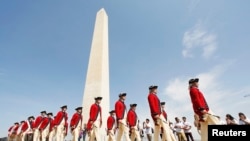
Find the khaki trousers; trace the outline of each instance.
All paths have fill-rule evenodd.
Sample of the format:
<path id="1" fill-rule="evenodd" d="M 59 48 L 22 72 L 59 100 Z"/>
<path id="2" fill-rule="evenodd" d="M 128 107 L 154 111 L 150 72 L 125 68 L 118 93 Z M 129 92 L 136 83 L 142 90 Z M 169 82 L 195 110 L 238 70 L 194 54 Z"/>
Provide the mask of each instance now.
<path id="1" fill-rule="evenodd" d="M 72 141 L 78 141 L 78 140 L 80 133 L 81 127 L 79 126 L 77 127 L 72 131 L 72 135 L 73 137 Z"/>
<path id="2" fill-rule="evenodd" d="M 51 132 L 49 134 L 49 141 L 53 141 L 54 136 L 55 138 L 56 133 L 56 129 L 54 127 Z"/>
<path id="3" fill-rule="evenodd" d="M 180 131 L 182 132 L 176 132 L 176 134 L 178 138 L 179 141 L 187 141 L 186 135 L 185 135 L 184 131 Z"/>
<path id="4" fill-rule="evenodd" d="M 134 129 L 131 129 L 131 141 L 135 141 L 136 138 L 136 141 L 141 141 L 141 138 L 138 130 Z"/>
<path id="5" fill-rule="evenodd" d="M 156 122 L 160 125 L 155 125 L 154 131 L 155 129 L 154 136 L 154 141 L 159 141 L 159 136 L 161 132 L 161 127 L 163 128 L 162 139 L 162 141 L 176 141 L 176 138 L 175 138 L 173 133 L 169 126 L 169 122 L 167 121 L 166 120 L 163 115 L 160 115 L 159 120 L 158 118 Z"/>
<path id="6" fill-rule="evenodd" d="M 16 136 L 16 141 L 21 141 L 22 135 L 21 137 L 21 133 Z"/>
<path id="7" fill-rule="evenodd" d="M 99 127 L 98 127 L 94 125 L 91 131 L 90 132 L 89 141 L 100 141 Z"/>
<path id="8" fill-rule="evenodd" d="M 21 134 L 21 141 L 25 141 L 26 133 L 24 132 L 22 133 Z"/>
<path id="9" fill-rule="evenodd" d="M 64 141 L 65 135 L 65 130 L 64 132 L 65 129 L 63 124 L 61 124 L 57 126 L 56 133 L 56 141 Z"/>
<path id="10" fill-rule="evenodd" d="M 108 141 L 115 141 L 115 137 L 114 130 L 110 130 L 108 134 Z"/>
<path id="11" fill-rule="evenodd" d="M 152 141 L 152 134 L 147 134 L 147 137 L 148 141 Z"/>
<path id="12" fill-rule="evenodd" d="M 220 122 L 218 118 L 212 115 L 215 114 L 211 111 L 208 111 L 208 114 L 205 114 L 204 117 L 204 122 L 200 122 L 201 126 L 201 141 L 208 141 L 208 125 L 216 125 L 220 124 Z"/>
<path id="13" fill-rule="evenodd" d="M 20 141 L 25 141 L 25 140 L 27 133 L 25 132 L 21 133 L 20 134 Z"/>
<path id="14" fill-rule="evenodd" d="M 39 129 L 35 129 L 33 139 L 33 141 L 40 141 L 40 134 Z"/>
<path id="15" fill-rule="evenodd" d="M 15 141 L 16 137 L 16 135 L 15 134 L 11 134 L 8 138 L 8 141 Z"/>
<path id="16" fill-rule="evenodd" d="M 46 141 L 46 139 L 49 134 L 49 128 L 48 127 L 44 129 L 41 134 L 42 140 L 42 141 Z"/>
<path id="17" fill-rule="evenodd" d="M 127 127 L 128 126 L 123 123 L 119 123 L 119 126 L 117 136 L 117 141 L 121 141 L 122 139 L 122 135 L 124 135 L 125 136 L 125 140 L 127 141 L 131 141 L 129 137 L 129 128 Z"/>

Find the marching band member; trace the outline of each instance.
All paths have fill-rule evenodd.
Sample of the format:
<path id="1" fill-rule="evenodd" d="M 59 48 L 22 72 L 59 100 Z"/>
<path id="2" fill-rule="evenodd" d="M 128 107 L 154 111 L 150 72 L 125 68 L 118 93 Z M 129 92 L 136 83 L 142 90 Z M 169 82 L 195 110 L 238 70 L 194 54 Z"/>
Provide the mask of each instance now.
<path id="1" fill-rule="evenodd" d="M 25 122 L 21 129 L 21 134 L 22 138 L 21 141 L 33 141 L 33 130 L 35 117 L 33 116 L 28 117 L 28 120 L 26 121 Z"/>
<path id="2" fill-rule="evenodd" d="M 67 111 L 67 105 L 65 105 L 61 107 L 61 111 L 58 112 L 55 119 L 54 120 L 55 125 L 54 126 L 56 129 L 56 141 L 64 141 L 64 139 L 67 134 L 67 128 L 68 130 L 67 126 L 68 128 L 67 124 L 68 125 L 67 121 L 68 119 L 68 115 L 66 111 Z"/>
<path id="3" fill-rule="evenodd" d="M 115 141 L 115 129 L 116 131 L 115 126 L 115 111 L 113 110 L 109 112 L 110 114 L 110 115 L 107 120 L 107 129 L 108 141 Z"/>
<path id="4" fill-rule="evenodd" d="M 56 116 L 53 117 L 55 118 L 50 120 L 52 120 L 50 124 L 49 135 L 49 140 L 47 141 L 53 141 L 56 134 L 56 128 L 54 127 L 55 125 L 55 120 Z"/>
<path id="5" fill-rule="evenodd" d="M 83 129 L 81 128 L 82 122 L 82 107 L 78 107 L 74 110 L 76 110 L 76 113 L 74 113 L 71 119 L 70 124 L 71 132 L 73 136 L 73 137 L 72 141 L 78 141 L 79 135 L 80 135 L 80 131 Z"/>
<path id="6" fill-rule="evenodd" d="M 129 134 L 129 129 L 127 123 L 127 115 L 126 106 L 124 102 L 126 98 L 126 93 L 120 93 L 119 95 L 119 99 L 115 104 L 115 112 L 117 119 L 118 133 L 117 137 L 117 141 L 121 141 L 122 135 L 126 135 L 125 136 L 126 141 L 130 141 Z"/>
<path id="7" fill-rule="evenodd" d="M 167 114 L 165 110 L 165 102 L 161 102 L 161 107 L 162 113 L 167 122 L 168 124 L 169 122 L 167 119 Z M 161 127 L 161 131 L 160 135 L 161 139 L 163 136 L 162 137 L 163 133 L 163 127 Z"/>
<path id="8" fill-rule="evenodd" d="M 135 112 L 137 104 L 131 104 L 130 106 L 130 110 L 128 111 L 127 118 L 128 123 L 130 128 L 131 134 L 131 141 L 134 141 L 136 138 L 136 141 L 141 141 L 141 140 L 138 128 L 139 124 L 138 126 L 138 118 L 136 112 Z"/>
<path id="9" fill-rule="evenodd" d="M 42 111 L 41 113 L 40 111 L 41 115 L 36 118 L 35 121 L 33 128 L 33 133 L 34 131 L 33 136 L 33 141 L 40 141 L 40 139 L 41 135 L 39 131 L 39 126 L 40 128 L 42 121 L 43 123 L 44 118 L 46 115 L 46 111 Z"/>
<path id="10" fill-rule="evenodd" d="M 87 127 L 89 131 L 89 141 L 95 141 L 93 140 L 100 141 L 100 138 L 99 129 L 102 125 L 102 110 L 100 105 L 102 98 L 103 97 L 96 97 L 95 99 L 95 103 L 91 105 L 90 109 L 90 113 Z"/>
<path id="11" fill-rule="evenodd" d="M 198 89 L 198 85 L 199 79 L 197 78 L 193 79 L 190 79 L 189 82 L 189 90 L 191 101 L 193 106 L 193 110 L 196 115 L 198 115 L 200 124 L 201 137 L 201 141 L 208 141 L 208 125 L 218 124 L 220 123 L 219 119 L 215 116 L 214 116 L 212 111 L 210 110 L 205 98 L 201 91 Z"/>
<path id="12" fill-rule="evenodd" d="M 41 135 L 42 141 L 46 141 L 47 136 L 48 138 L 49 133 L 50 125 L 52 121 L 52 117 L 54 115 L 52 113 L 48 113 L 46 118 L 45 116 L 44 119 L 42 122 L 40 127 L 39 128 L 40 133 Z"/>
<path id="13" fill-rule="evenodd" d="M 17 132 L 16 141 L 21 141 L 22 139 L 21 133 L 21 129 L 24 124 L 25 121 L 21 121 L 18 128 Z"/>
<path id="14" fill-rule="evenodd" d="M 153 85 L 149 87 L 148 101 L 149 103 L 151 114 L 152 117 L 155 122 L 154 137 L 154 141 L 158 141 L 159 140 L 159 136 L 161 131 L 161 126 L 163 129 L 163 134 L 162 141 L 166 141 L 164 140 L 171 141 L 176 141 L 176 140 L 170 128 L 168 123 L 162 113 L 161 104 L 159 99 L 157 95 L 157 90 L 158 86 L 155 86 Z"/>
<path id="15" fill-rule="evenodd" d="M 17 122 L 15 123 L 14 124 L 14 125 L 9 128 L 8 133 L 8 141 L 14 141 L 16 138 L 17 132 L 19 125 L 19 123 Z"/>

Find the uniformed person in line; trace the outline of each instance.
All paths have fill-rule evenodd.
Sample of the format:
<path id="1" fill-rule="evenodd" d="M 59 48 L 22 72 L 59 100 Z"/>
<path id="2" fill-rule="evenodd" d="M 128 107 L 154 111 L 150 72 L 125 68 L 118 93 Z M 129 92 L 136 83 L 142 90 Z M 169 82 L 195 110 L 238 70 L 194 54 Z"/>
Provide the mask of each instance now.
<path id="1" fill-rule="evenodd" d="M 219 118 L 216 116 L 214 116 L 214 114 L 210 109 L 203 94 L 199 89 L 199 80 L 198 78 L 194 78 L 189 80 L 189 92 L 191 100 L 193 106 L 193 110 L 197 118 L 198 120 L 199 118 L 200 127 L 201 141 L 208 141 L 208 125 L 216 125 L 220 124 Z"/>
<path id="2" fill-rule="evenodd" d="M 79 136 L 82 129 L 82 107 L 78 107 L 75 109 L 76 111 L 73 115 L 71 119 L 70 124 L 71 132 L 73 137 L 72 141 L 78 141 Z"/>
<path id="3" fill-rule="evenodd" d="M 123 135 L 125 136 L 125 140 L 128 141 L 130 141 L 129 134 L 129 128 L 127 122 L 127 112 L 125 102 L 124 104 L 126 97 L 126 93 L 120 93 L 119 95 L 119 99 L 115 104 L 115 110 L 117 121 L 118 130 L 117 137 L 117 141 L 121 141 Z"/>
<path id="4" fill-rule="evenodd" d="M 151 115 L 155 123 L 154 134 L 154 141 L 158 141 L 159 140 L 159 136 L 162 128 L 163 132 L 162 137 L 162 141 L 176 141 L 176 140 L 170 128 L 168 123 L 165 118 L 162 112 L 161 104 L 159 99 L 157 95 L 157 92 L 158 86 L 153 85 L 149 87 L 148 101 L 149 103 Z"/>
<path id="5" fill-rule="evenodd" d="M 109 112 L 110 114 L 110 115 L 107 120 L 107 129 L 108 141 L 115 141 L 115 136 L 116 128 L 115 124 L 116 124 L 115 114 L 115 110 L 113 110 Z"/>
<path id="6" fill-rule="evenodd" d="M 139 128 L 138 117 L 136 113 L 136 108 L 137 104 L 130 104 L 130 110 L 128 111 L 127 118 L 128 123 L 130 128 L 131 136 L 131 141 L 134 141 L 136 138 L 136 141 L 141 141 L 140 133 L 139 132 Z"/>
<path id="7" fill-rule="evenodd" d="M 89 141 L 95 141 L 93 140 L 100 141 L 100 135 L 99 131 L 102 125 L 102 110 L 100 105 L 102 98 L 103 97 L 95 97 L 97 98 L 93 98 L 95 99 L 95 103 L 91 105 L 90 109 L 90 113 L 88 122 L 87 126 L 89 134 Z"/>

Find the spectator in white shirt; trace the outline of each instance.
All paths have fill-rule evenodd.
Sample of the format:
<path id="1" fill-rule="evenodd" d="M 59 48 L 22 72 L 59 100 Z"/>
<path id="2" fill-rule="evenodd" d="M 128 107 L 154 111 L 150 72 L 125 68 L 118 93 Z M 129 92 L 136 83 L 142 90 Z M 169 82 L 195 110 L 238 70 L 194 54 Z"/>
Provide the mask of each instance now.
<path id="1" fill-rule="evenodd" d="M 244 113 L 240 112 L 239 114 L 238 112 L 239 118 L 239 125 L 250 125 L 250 120 L 246 117 Z"/>
<path id="2" fill-rule="evenodd" d="M 192 141 L 194 141 L 193 136 L 191 131 L 191 127 L 193 127 L 190 125 L 192 124 L 186 121 L 186 117 L 182 117 L 183 122 L 184 126 L 184 132 L 187 139 L 187 141 L 189 141 L 189 137 L 191 140 Z"/>
<path id="3" fill-rule="evenodd" d="M 176 118 L 175 116 L 175 121 L 176 121 L 174 125 L 174 126 L 176 133 L 177 136 L 179 141 L 187 141 L 187 138 L 186 137 L 183 128 L 184 130 L 184 125 L 177 116 Z"/>
<path id="4" fill-rule="evenodd" d="M 152 141 L 152 129 L 153 129 L 151 124 L 150 123 L 149 119 L 146 119 L 146 122 L 143 123 L 143 128 L 145 129 L 145 133 L 147 136 L 148 141 Z"/>

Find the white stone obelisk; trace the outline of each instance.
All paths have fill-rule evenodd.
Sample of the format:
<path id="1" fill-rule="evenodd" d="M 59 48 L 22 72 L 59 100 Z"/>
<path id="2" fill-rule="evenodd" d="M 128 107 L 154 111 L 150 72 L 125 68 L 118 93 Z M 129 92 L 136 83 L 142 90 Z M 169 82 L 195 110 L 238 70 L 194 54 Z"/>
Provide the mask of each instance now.
<path id="1" fill-rule="evenodd" d="M 104 9 L 104 7 L 97 12 L 94 30 L 91 48 L 87 73 L 86 78 L 82 104 L 83 108 L 82 112 L 83 116 L 83 124 L 88 122 L 89 116 L 90 106 L 95 102 L 94 98 L 99 96 L 103 97 L 101 104 L 102 110 L 102 126 L 101 131 L 102 135 L 101 136 L 101 140 L 104 141 L 104 137 L 106 136 L 106 125 L 107 117 L 109 116 L 110 104 L 110 100 L 109 77 L 109 60 L 108 37 L 108 17 Z"/>

